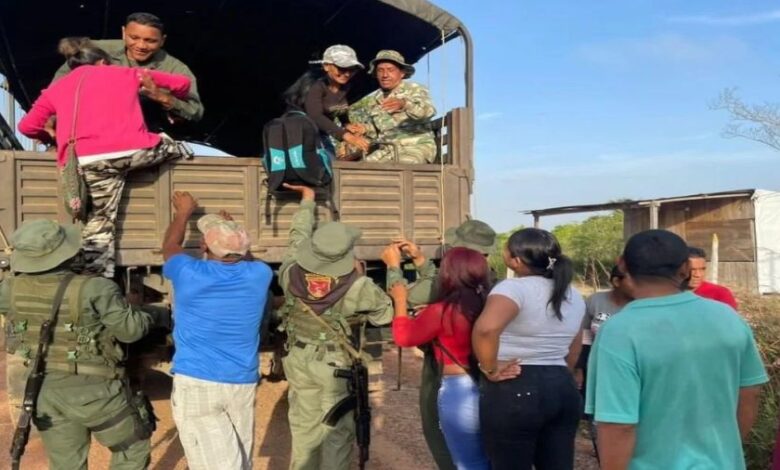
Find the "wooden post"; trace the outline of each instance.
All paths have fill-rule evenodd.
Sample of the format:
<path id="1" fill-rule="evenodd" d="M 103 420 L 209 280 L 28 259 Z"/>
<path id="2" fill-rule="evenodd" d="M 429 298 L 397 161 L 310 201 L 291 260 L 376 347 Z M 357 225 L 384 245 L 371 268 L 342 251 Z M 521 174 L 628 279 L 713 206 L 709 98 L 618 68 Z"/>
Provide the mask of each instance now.
<path id="1" fill-rule="evenodd" d="M 534 219 L 534 228 L 539 228 L 540 224 L 540 217 L 538 214 L 534 213 L 533 215 Z"/>
<path id="2" fill-rule="evenodd" d="M 659 213 L 660 203 L 656 202 L 657 201 L 652 201 L 649 207 L 650 213 L 650 229 L 659 229 Z"/>
<path id="3" fill-rule="evenodd" d="M 719 237 L 715 232 L 712 237 L 711 253 L 710 258 L 710 267 L 709 271 L 710 275 L 710 282 L 717 284 L 719 275 Z"/>

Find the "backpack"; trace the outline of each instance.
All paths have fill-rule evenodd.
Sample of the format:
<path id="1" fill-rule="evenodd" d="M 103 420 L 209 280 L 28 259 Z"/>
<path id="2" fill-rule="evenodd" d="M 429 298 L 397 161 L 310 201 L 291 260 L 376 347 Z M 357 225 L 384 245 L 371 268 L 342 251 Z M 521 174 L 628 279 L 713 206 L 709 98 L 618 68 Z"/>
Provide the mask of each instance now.
<path id="1" fill-rule="evenodd" d="M 265 125 L 263 131 L 264 148 L 263 161 L 268 176 L 267 180 L 269 192 L 279 191 L 283 183 L 300 184 L 315 187 L 328 187 L 333 179 L 333 172 L 331 166 L 331 154 L 325 149 L 317 124 L 302 111 L 293 110 L 286 112 L 281 116 L 272 120 Z"/>

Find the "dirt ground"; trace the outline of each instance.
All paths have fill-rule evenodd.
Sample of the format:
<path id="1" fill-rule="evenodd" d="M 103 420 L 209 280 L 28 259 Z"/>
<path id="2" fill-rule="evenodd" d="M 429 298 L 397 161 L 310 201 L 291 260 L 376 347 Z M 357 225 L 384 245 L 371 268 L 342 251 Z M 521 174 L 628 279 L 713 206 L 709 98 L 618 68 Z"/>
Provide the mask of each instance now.
<path id="1" fill-rule="evenodd" d="M 402 357 L 401 389 L 396 391 L 398 363 L 397 349 L 385 351 L 383 381 L 372 386 L 373 418 L 372 441 L 367 468 L 379 470 L 402 469 L 436 469 L 423 440 L 419 418 L 418 395 L 421 360 L 410 350 L 404 350 Z M 261 470 L 284 470 L 288 468 L 290 456 L 290 437 L 287 419 L 286 382 L 273 383 L 263 380 L 257 392 L 254 468 Z M 162 372 L 152 371 L 147 375 L 144 387 L 149 394 L 159 420 L 158 428 L 152 439 L 152 470 L 178 470 L 187 468 L 186 460 L 172 419 L 169 401 L 171 378 Z M 14 427 L 7 412 L 0 412 L 0 468 L 10 468 L 8 451 Z M 47 465 L 40 439 L 36 436 L 31 439 L 22 462 L 22 469 L 46 469 Z M 577 442 L 576 470 L 589 470 L 598 468 L 591 454 L 592 448 L 588 440 L 580 436 Z M 111 453 L 95 443 L 90 451 L 90 469 L 107 469 Z M 8 410 L 5 388 L 5 352 L 0 353 L 0 410 Z M 263 370 L 267 372 L 269 356 L 262 354 Z"/>

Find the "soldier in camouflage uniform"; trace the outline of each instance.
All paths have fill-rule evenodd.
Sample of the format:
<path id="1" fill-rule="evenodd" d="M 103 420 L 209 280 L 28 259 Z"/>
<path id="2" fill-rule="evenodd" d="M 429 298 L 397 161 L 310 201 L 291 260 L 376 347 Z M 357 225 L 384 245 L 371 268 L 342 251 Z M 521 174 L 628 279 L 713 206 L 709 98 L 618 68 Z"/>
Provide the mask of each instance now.
<path id="1" fill-rule="evenodd" d="M 420 408 L 423 431 L 426 442 L 440 470 L 456 470 L 439 425 L 437 397 L 440 384 L 439 367 L 431 348 L 423 348 L 425 354 L 421 376 L 420 397 Z M 416 307 L 437 301 L 438 268 L 430 260 L 426 259 L 421 250 L 413 243 L 407 240 L 397 240 L 400 249 L 413 261 L 417 274 L 417 280 L 409 286 L 407 301 L 410 307 Z M 444 239 L 446 247 L 466 247 L 482 253 L 488 256 L 495 250 L 496 234 L 492 228 L 483 222 L 476 220 L 469 220 L 457 227 L 447 229 Z M 406 282 L 400 264 L 388 264 L 387 281 L 388 290 L 393 284 Z"/>
<path id="2" fill-rule="evenodd" d="M 400 53 L 390 50 L 383 50 L 371 61 L 368 73 L 375 76 L 380 85 L 380 89 L 368 95 L 351 106 L 349 112 L 350 130 L 358 133 L 376 142 L 375 146 L 376 150 L 371 151 L 364 160 L 376 162 L 431 163 L 436 159 L 437 146 L 429 122 L 436 112 L 427 89 L 421 85 L 403 80 L 414 74 L 414 66 L 405 63 L 404 57 Z"/>
<path id="3" fill-rule="evenodd" d="M 119 342 L 134 342 L 146 334 L 154 324 L 170 324 L 170 318 L 158 311 L 146 313 L 129 305 L 114 282 L 101 277 L 73 276 L 68 267 L 81 247 L 79 228 L 72 225 L 61 226 L 52 221 L 40 219 L 26 222 L 12 236 L 11 268 L 16 274 L 0 284 L 0 314 L 7 316 L 6 343 L 9 354 L 9 379 L 14 381 L 15 389 L 22 389 L 29 371 L 25 370 L 36 351 L 41 323 L 49 319 L 55 292 L 63 279 L 70 278 L 59 312 L 55 318 L 53 338 L 45 358 L 45 377 L 38 398 L 33 421 L 42 438 L 51 469 L 86 469 L 91 436 L 112 451 L 111 468 L 144 469 L 150 464 L 151 416 L 146 409 L 138 406 L 125 381 L 124 352 Z M 21 370 L 13 369 L 16 363 Z"/>
<path id="4" fill-rule="evenodd" d="M 313 231 L 315 220 L 314 192 L 310 187 L 285 185 L 286 189 L 300 192 L 302 196 L 300 208 L 293 218 L 288 249 L 279 272 L 280 284 L 285 294 L 285 303 L 280 310 L 282 321 L 281 329 L 286 331 L 288 355 L 283 359 L 284 371 L 288 380 L 289 420 L 292 437 L 292 455 L 291 468 L 295 470 L 346 470 L 350 468 L 355 432 L 353 413 L 349 411 L 333 428 L 322 422 L 324 415 L 348 395 L 347 380 L 333 376 L 335 370 L 349 367 L 351 359 L 332 330 L 341 331 L 352 339 L 354 327 L 362 328 L 367 321 L 374 325 L 388 324 L 393 318 L 392 301 L 372 280 L 361 273 L 352 249 L 360 234 L 359 230 L 337 222 L 327 222 Z M 326 328 L 312 315 L 317 315 L 328 323 L 333 330 Z"/>

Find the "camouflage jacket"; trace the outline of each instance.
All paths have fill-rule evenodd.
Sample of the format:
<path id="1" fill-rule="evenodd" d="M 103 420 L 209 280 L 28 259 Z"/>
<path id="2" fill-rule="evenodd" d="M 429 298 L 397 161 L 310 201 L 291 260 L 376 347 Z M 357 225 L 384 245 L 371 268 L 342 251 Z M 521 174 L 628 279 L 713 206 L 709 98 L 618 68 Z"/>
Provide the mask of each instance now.
<path id="1" fill-rule="evenodd" d="M 430 120 L 437 113 L 427 89 L 421 85 L 411 82 L 403 81 L 387 95 L 380 89 L 371 93 L 349 107 L 349 122 L 363 124 L 367 127 L 366 136 L 371 139 L 378 140 L 393 140 L 411 137 L 429 137 L 432 143 L 434 138 L 430 126 Z M 381 108 L 381 102 L 388 98 L 396 98 L 403 99 L 406 103 L 404 109 L 398 112 L 390 113 Z"/>
<path id="2" fill-rule="evenodd" d="M 407 301 L 410 307 L 415 307 L 429 304 L 435 301 L 437 295 L 438 269 L 431 260 L 427 260 L 420 266 L 415 266 L 417 276 L 417 280 L 409 285 Z M 387 274 L 387 289 L 399 282 L 406 283 L 402 269 L 398 268 L 389 268 Z"/>
<path id="3" fill-rule="evenodd" d="M 376 326 L 380 326 L 390 323 L 393 317 L 393 308 L 391 299 L 369 277 L 361 276 L 352 285 L 342 299 L 336 305 L 340 305 L 339 317 L 346 320 L 364 313 L 368 322 Z M 315 223 L 315 203 L 311 201 L 302 201 L 300 207 L 293 217 L 289 237 L 288 247 L 279 270 L 279 282 L 288 299 L 287 306 L 291 305 L 289 292 L 290 278 L 290 269 L 295 263 L 296 254 L 301 243 L 312 236 Z M 288 312 L 280 312 L 282 317 L 286 316 Z"/>
<path id="4" fill-rule="evenodd" d="M 124 40 L 94 40 L 94 44 L 105 51 L 111 56 L 113 64 L 126 66 L 147 68 L 186 76 L 190 79 L 191 83 L 188 99 L 183 100 L 173 97 L 173 104 L 170 113 L 188 121 L 198 121 L 203 117 L 204 109 L 198 93 L 196 78 L 190 69 L 181 61 L 162 50 L 158 51 L 148 62 L 142 65 L 130 60 L 127 56 Z M 65 62 L 56 72 L 52 81 L 55 81 L 71 71 L 70 67 Z"/>

